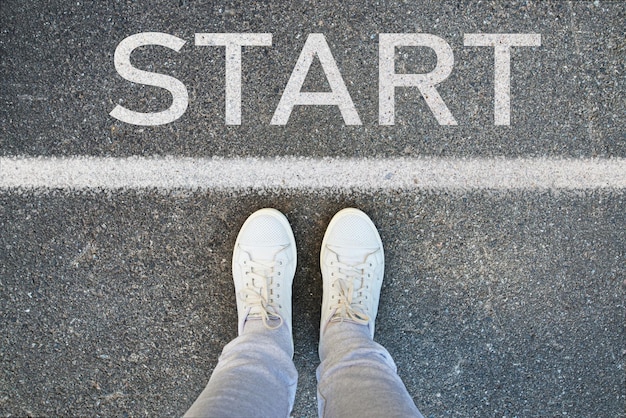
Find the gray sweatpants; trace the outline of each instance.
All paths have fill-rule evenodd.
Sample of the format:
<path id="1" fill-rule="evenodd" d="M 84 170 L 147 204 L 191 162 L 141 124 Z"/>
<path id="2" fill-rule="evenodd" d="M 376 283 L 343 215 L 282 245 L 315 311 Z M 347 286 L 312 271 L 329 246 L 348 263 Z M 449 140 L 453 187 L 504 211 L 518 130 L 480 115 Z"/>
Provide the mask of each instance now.
<path id="1" fill-rule="evenodd" d="M 288 417 L 293 406 L 297 383 L 297 372 L 292 360 L 293 353 L 290 332 L 285 325 L 274 331 L 266 329 L 260 320 L 246 322 L 243 334 L 226 345 L 208 384 L 184 416 L 193 417 Z M 371 339 L 367 326 L 344 322 L 330 324 L 323 335 L 319 350 L 321 363 L 317 370 L 318 388 L 318 411 L 320 416 L 329 417 L 422 417 L 396 371 L 396 365 L 386 349 Z"/>

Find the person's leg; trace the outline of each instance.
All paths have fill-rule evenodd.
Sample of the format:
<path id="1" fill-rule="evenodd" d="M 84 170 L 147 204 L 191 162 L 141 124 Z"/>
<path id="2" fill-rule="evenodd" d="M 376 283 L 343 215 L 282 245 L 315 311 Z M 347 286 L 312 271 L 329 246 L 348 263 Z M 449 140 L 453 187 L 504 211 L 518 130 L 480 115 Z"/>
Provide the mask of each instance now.
<path id="1" fill-rule="evenodd" d="M 368 326 L 345 322 L 328 325 L 320 346 L 321 363 L 317 370 L 318 386 L 318 407 L 320 416 L 331 417 L 356 416 L 361 417 L 422 417 L 396 371 L 396 366 L 391 356 L 385 348 L 371 339 Z"/>
<path id="2" fill-rule="evenodd" d="M 273 417 L 288 416 L 293 406 L 297 381 L 297 374 L 292 359 L 291 336 L 285 325 L 273 331 L 266 329 L 261 321 L 249 321 L 246 325 L 243 334 L 225 346 L 218 363 L 206 387 L 185 415 L 187 417 Z"/>
<path id="3" fill-rule="evenodd" d="M 386 349 L 373 341 L 375 322 L 384 272 L 384 256 L 382 242 L 374 224 L 367 215 L 357 209 L 343 209 L 331 220 L 322 243 L 320 258 L 323 282 L 323 297 L 320 330 L 320 355 L 321 363 L 317 370 L 319 415 L 329 417 L 357 416 L 364 417 L 422 417 L 397 373 L 395 363 Z"/>
<path id="4" fill-rule="evenodd" d="M 278 211 L 271 209 L 263 209 L 251 215 L 243 225 L 235 244 L 233 255 L 233 276 L 237 300 L 239 336 L 225 347 L 207 386 L 184 416 L 190 417 L 203 416 L 236 417 L 247 416 L 274 417 L 289 416 L 294 403 L 297 380 L 297 372 L 293 363 L 293 347 L 291 317 L 291 289 L 296 263 L 295 241 L 287 219 Z"/>

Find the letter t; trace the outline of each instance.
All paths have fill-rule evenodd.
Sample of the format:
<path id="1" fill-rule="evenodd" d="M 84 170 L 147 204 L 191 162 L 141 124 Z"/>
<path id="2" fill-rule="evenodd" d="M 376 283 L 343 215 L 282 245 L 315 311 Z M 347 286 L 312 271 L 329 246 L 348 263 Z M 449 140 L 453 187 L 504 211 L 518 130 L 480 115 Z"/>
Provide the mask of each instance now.
<path id="1" fill-rule="evenodd" d="M 241 46 L 272 46 L 272 34 L 266 33 L 262 34 L 234 33 L 225 34 L 201 33 L 195 33 L 195 44 L 199 46 L 226 46 L 225 55 L 226 62 L 225 69 L 225 119 L 227 125 L 241 125 Z"/>
<path id="2" fill-rule="evenodd" d="M 510 125 L 510 47 L 515 46 L 541 46 L 541 34 L 464 34 L 464 46 L 490 46 L 494 47 L 494 58 L 495 62 L 494 77 L 494 88 L 495 92 L 494 107 L 495 125 Z"/>

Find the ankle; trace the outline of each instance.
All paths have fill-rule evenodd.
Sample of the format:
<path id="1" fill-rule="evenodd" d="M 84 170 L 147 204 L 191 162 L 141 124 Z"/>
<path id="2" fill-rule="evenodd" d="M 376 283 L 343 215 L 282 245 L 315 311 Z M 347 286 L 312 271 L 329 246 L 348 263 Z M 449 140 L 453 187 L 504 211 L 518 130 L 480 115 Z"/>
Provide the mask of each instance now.
<path id="1" fill-rule="evenodd" d="M 294 348 L 292 334 L 286 323 L 280 324 L 279 320 L 273 319 L 270 320 L 271 324 L 276 327 L 271 329 L 266 326 L 260 318 L 255 318 L 246 321 L 244 325 L 243 330 L 240 337 L 262 345 L 267 344 L 278 347 L 289 356 L 293 358 L 294 352 Z"/>
<path id="2" fill-rule="evenodd" d="M 346 321 L 342 322 L 337 322 L 329 323 L 320 338 L 319 349 L 319 354 L 322 361 L 327 356 L 329 352 L 340 352 L 345 354 L 354 350 L 354 347 L 364 347 L 373 341 L 370 330 L 369 325 L 364 325 Z"/>
<path id="3" fill-rule="evenodd" d="M 242 334 L 256 334 L 277 331 L 288 328 L 284 322 L 281 323 L 280 319 L 274 318 L 269 319 L 266 323 L 260 318 L 252 318 L 248 317 L 244 324 Z"/>

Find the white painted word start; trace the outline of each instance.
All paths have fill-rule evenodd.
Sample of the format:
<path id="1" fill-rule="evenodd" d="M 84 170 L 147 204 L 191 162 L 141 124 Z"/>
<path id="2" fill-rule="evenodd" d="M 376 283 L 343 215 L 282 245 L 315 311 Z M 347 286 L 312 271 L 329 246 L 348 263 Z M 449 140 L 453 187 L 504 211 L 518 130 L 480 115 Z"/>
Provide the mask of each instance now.
<path id="1" fill-rule="evenodd" d="M 394 125 L 395 107 L 394 95 L 396 87 L 417 87 L 429 108 L 440 125 L 457 125 L 456 121 L 435 87 L 451 74 L 454 64 L 453 50 L 445 40 L 435 35 L 422 33 L 400 34 L 379 33 L 379 125 Z M 271 125 L 286 125 L 294 106 L 306 106 L 327 105 L 337 106 L 346 125 L 362 125 L 359 116 L 323 34 L 309 34 L 272 118 Z M 115 118 L 126 123 L 147 126 L 171 123 L 185 114 L 189 102 L 187 89 L 181 81 L 171 76 L 142 70 L 132 66 L 130 60 L 131 53 L 138 47 L 150 45 L 163 46 L 179 52 L 186 41 L 170 34 L 154 32 L 146 32 L 129 36 L 120 42 L 115 51 L 113 63 L 120 76 L 131 82 L 163 88 L 169 91 L 173 98 L 170 107 L 163 111 L 146 113 L 133 111 L 118 104 L 109 114 Z M 272 46 L 272 33 L 195 33 L 195 46 L 225 46 L 225 124 L 230 125 L 241 125 L 241 63 L 243 46 Z M 541 46 L 541 34 L 464 34 L 464 46 L 485 46 L 494 48 L 494 125 L 510 125 L 510 47 Z M 395 72 L 394 54 L 397 47 L 429 47 L 436 53 L 437 61 L 434 70 L 425 74 L 408 74 Z M 330 87 L 331 92 L 305 92 L 301 90 L 315 55 L 319 60 Z"/>

